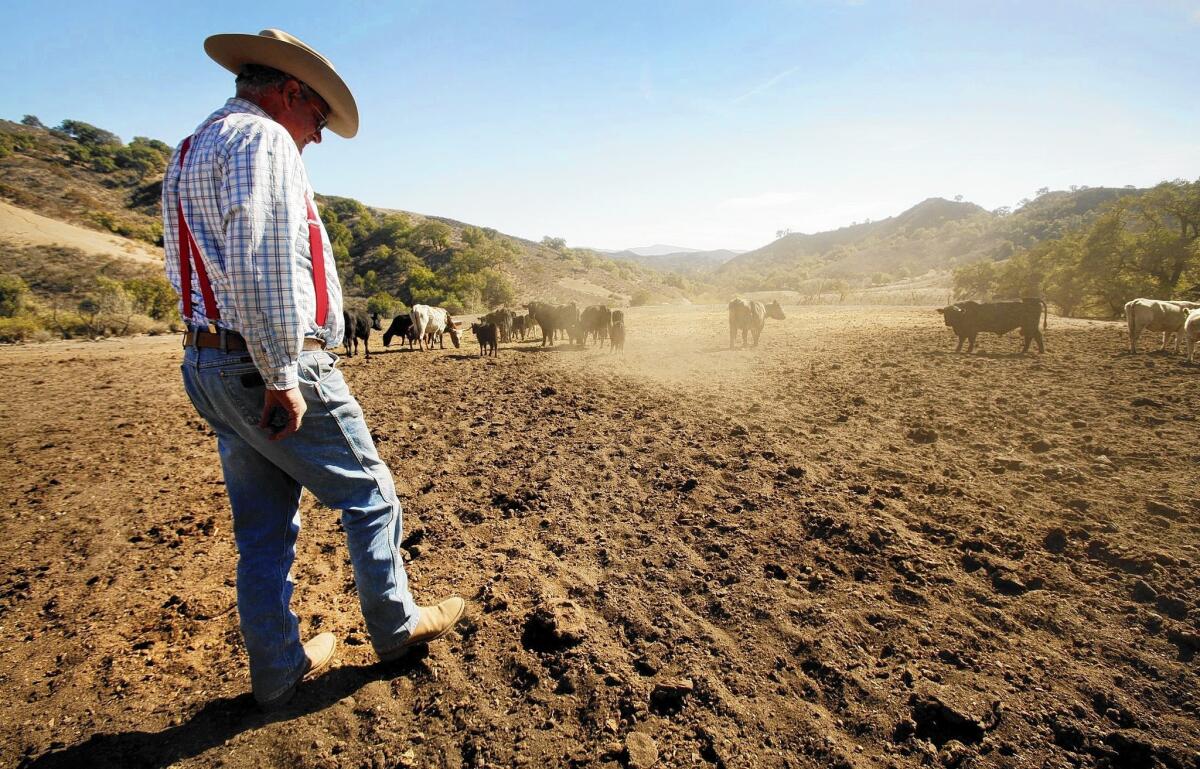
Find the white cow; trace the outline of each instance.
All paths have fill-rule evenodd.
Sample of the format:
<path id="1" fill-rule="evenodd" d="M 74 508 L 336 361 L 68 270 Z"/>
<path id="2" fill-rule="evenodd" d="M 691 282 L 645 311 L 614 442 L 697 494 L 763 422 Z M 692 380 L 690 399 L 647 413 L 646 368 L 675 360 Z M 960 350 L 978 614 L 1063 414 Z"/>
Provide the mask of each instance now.
<path id="1" fill-rule="evenodd" d="M 415 334 L 421 350 L 432 349 L 435 338 L 441 349 L 444 349 L 443 333 L 448 332 L 455 348 L 459 348 L 460 344 L 457 328 L 445 309 L 421 304 L 413 305 L 410 314 L 412 325 L 411 333 Z"/>
<path id="2" fill-rule="evenodd" d="M 1190 309 L 1184 324 L 1183 333 L 1186 343 L 1187 358 L 1189 363 L 1194 363 L 1194 353 L 1197 342 L 1200 341 L 1200 308 L 1195 309 Z"/>
<path id="3" fill-rule="evenodd" d="M 1175 352 L 1179 351 L 1180 336 L 1190 308 L 1200 307 L 1197 303 L 1138 298 L 1125 304 L 1125 312 L 1130 338 L 1130 351 L 1135 354 L 1137 341 L 1142 331 L 1163 332 L 1161 349 L 1165 349 L 1169 334 L 1175 334 Z"/>

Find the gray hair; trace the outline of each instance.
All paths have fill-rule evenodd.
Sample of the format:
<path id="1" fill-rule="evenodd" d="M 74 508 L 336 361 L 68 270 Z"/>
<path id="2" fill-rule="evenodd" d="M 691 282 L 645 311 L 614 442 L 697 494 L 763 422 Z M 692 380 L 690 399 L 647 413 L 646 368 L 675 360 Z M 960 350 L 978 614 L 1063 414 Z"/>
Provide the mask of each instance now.
<path id="1" fill-rule="evenodd" d="M 304 82 L 293 76 L 274 68 L 263 65 L 253 64 L 244 64 L 241 69 L 235 81 L 238 95 L 259 97 L 269 90 L 280 87 L 289 80 L 294 79 L 300 84 L 302 94 L 306 100 L 310 101 L 320 95 Z"/>
<path id="2" fill-rule="evenodd" d="M 263 65 L 253 64 L 244 64 L 235 80 L 238 94 L 243 95 L 260 96 L 270 90 L 281 86 L 293 77 L 277 69 Z"/>

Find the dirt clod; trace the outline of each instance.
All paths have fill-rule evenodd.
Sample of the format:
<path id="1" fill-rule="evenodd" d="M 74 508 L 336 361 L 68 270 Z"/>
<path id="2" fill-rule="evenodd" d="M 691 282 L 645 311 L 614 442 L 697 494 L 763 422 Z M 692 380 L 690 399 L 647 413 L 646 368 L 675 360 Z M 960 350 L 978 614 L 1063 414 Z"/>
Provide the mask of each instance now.
<path id="1" fill-rule="evenodd" d="M 625 738 L 625 750 L 628 769 L 650 769 L 657 764 L 659 757 L 658 749 L 654 740 L 646 734 L 639 732 L 631 732 Z"/>
<path id="2" fill-rule="evenodd" d="M 1055 553 L 1061 553 L 1065 551 L 1068 543 L 1067 533 L 1065 529 L 1056 527 L 1047 532 L 1043 540 L 1043 545 L 1048 552 Z"/>

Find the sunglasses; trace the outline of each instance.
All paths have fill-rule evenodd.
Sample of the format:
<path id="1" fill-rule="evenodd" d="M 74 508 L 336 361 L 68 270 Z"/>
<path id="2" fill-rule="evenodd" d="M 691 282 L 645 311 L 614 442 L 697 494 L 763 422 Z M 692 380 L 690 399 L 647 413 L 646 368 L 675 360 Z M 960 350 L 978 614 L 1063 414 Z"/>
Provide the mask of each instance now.
<path id="1" fill-rule="evenodd" d="M 320 132 L 324 130 L 328 123 L 328 117 L 316 105 L 316 100 L 319 98 L 317 93 L 308 86 L 302 83 L 302 94 L 309 105 L 314 111 L 319 119 L 315 127 L 315 132 Z"/>
<path id="2" fill-rule="evenodd" d="M 311 100 L 309 103 L 316 113 L 319 119 L 314 130 L 319 133 L 324 130 L 328 123 L 328 117 L 317 108 Z"/>

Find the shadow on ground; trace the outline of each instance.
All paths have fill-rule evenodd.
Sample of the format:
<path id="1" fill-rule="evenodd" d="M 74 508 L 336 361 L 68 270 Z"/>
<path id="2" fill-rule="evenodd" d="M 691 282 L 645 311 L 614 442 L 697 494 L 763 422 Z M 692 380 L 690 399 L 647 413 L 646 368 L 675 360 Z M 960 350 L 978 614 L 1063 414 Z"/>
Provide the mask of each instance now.
<path id="1" fill-rule="evenodd" d="M 281 710 L 268 713 L 259 709 L 249 694 L 214 700 L 208 703 L 182 724 L 156 732 L 132 731 L 113 734 L 94 734 L 86 741 L 19 762 L 20 769 L 76 769 L 84 766 L 95 769 L 160 769 L 199 755 L 247 731 L 258 729 L 273 723 L 297 718 L 324 710 L 374 681 L 419 676 L 427 671 L 424 661 L 428 656 L 428 647 L 422 646 L 401 661 L 364 666 L 341 667 L 303 685 L 289 704 Z"/>

